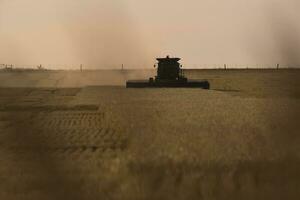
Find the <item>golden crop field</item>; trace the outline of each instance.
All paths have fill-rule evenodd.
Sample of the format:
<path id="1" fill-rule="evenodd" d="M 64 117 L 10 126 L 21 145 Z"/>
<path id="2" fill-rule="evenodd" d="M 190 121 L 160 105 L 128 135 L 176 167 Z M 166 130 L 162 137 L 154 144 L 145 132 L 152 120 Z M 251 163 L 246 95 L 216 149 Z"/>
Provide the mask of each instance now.
<path id="1" fill-rule="evenodd" d="M 300 195 L 300 80 L 300 70 L 190 70 L 185 72 L 187 77 L 195 79 L 208 79 L 211 84 L 211 90 L 193 89 L 126 89 L 124 85 L 127 79 L 146 78 L 153 75 L 154 71 L 102 71 L 39 71 L 0 72 L 0 199 L 6 200 L 61 199 L 152 199 L 298 199 Z"/>

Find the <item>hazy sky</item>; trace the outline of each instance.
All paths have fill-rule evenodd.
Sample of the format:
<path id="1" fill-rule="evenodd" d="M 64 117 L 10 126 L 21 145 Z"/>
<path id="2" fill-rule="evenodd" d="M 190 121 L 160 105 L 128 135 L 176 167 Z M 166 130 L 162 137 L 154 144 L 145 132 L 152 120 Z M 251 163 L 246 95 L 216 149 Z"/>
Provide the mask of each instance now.
<path id="1" fill-rule="evenodd" d="M 148 67 L 152 67 L 155 57 L 169 55 L 182 57 L 185 65 L 198 64 L 234 63 L 245 64 L 268 63 L 300 63 L 300 0 L 185 0 L 54 0 L 0 0 L 0 63 L 25 64 L 65 65 L 76 66 L 81 63 L 95 67 L 111 67 L 120 65 Z"/>

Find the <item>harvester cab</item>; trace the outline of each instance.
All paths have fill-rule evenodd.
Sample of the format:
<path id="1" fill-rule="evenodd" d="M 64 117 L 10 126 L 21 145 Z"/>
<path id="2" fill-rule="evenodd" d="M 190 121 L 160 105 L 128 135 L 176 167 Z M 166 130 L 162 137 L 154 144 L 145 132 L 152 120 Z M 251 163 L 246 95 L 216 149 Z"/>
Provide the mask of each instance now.
<path id="1" fill-rule="evenodd" d="M 165 58 L 157 58 L 158 63 L 157 72 L 157 76 L 155 77 L 157 81 L 168 80 L 180 80 L 184 78 L 182 74 L 183 74 L 182 71 L 181 66 L 179 62 L 180 58 L 171 58 L 168 56 Z"/>

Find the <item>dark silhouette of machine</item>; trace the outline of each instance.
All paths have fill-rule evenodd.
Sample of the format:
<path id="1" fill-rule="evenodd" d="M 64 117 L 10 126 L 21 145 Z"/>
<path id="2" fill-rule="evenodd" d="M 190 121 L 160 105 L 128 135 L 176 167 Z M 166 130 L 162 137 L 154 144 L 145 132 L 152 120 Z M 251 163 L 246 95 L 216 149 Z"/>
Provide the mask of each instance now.
<path id="1" fill-rule="evenodd" d="M 182 67 L 179 62 L 180 58 L 171 58 L 168 56 L 165 58 L 157 58 L 158 63 L 157 72 L 157 76 L 154 77 L 156 78 L 149 78 L 149 80 L 130 80 L 126 82 L 126 87 L 128 88 L 132 88 L 161 87 L 179 87 L 194 88 L 198 88 L 209 89 L 210 85 L 208 81 L 204 80 L 189 80 L 184 76 L 183 72 Z"/>

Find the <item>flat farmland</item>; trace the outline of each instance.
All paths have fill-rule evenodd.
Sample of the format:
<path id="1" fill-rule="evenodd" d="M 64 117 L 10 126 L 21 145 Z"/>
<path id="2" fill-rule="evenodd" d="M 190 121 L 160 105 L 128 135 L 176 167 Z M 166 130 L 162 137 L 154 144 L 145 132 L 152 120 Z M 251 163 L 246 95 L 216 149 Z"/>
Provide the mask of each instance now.
<path id="1" fill-rule="evenodd" d="M 164 199 L 300 199 L 300 124 L 300 70 L 185 70 L 186 76 L 192 79 L 208 79 L 211 84 L 211 90 L 193 89 L 125 89 L 125 81 L 129 79 L 145 79 L 154 75 L 154 71 L 147 70 L 116 71 L 101 70 L 97 71 L 38 71 L 0 72 L 0 199 Z"/>

